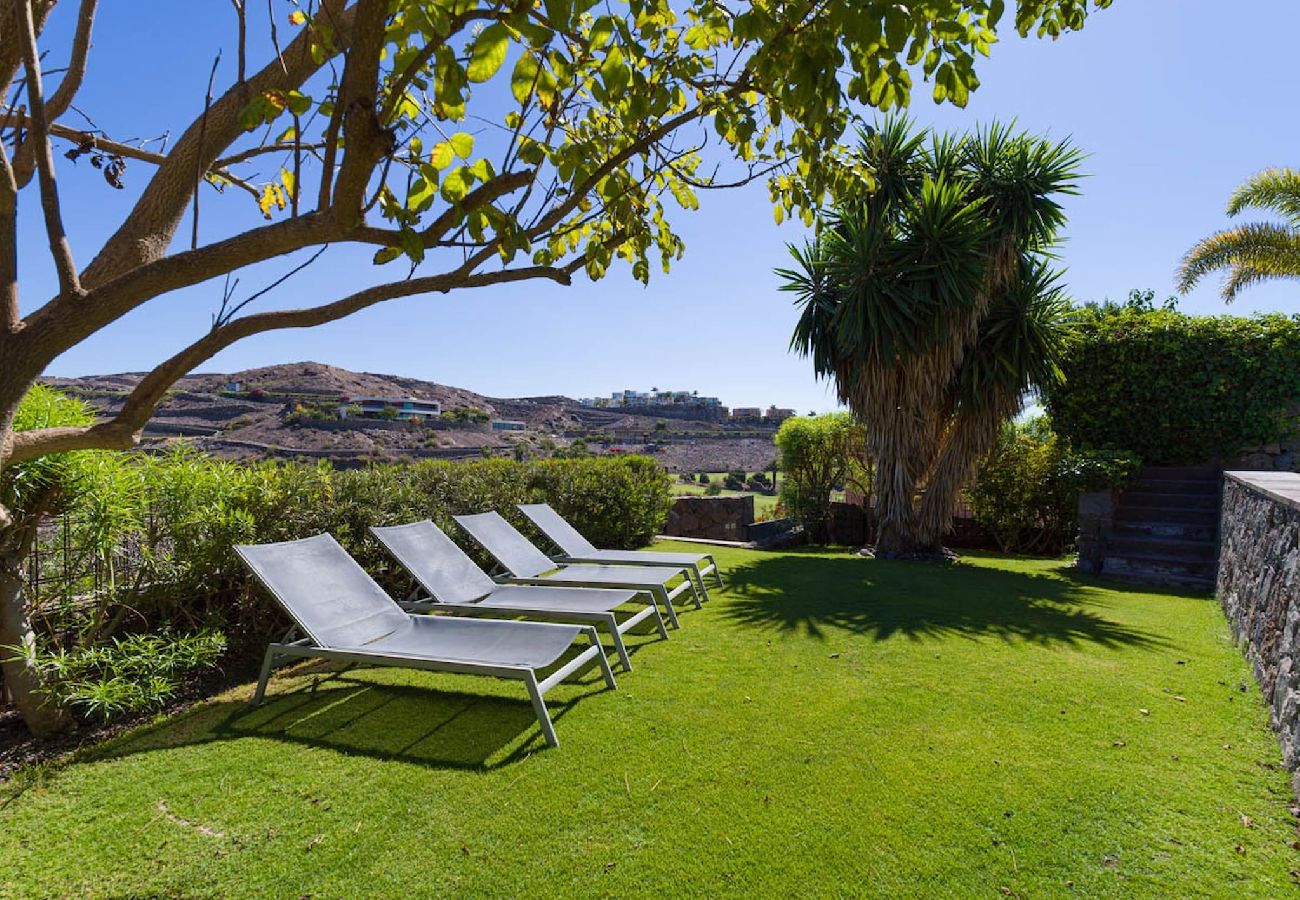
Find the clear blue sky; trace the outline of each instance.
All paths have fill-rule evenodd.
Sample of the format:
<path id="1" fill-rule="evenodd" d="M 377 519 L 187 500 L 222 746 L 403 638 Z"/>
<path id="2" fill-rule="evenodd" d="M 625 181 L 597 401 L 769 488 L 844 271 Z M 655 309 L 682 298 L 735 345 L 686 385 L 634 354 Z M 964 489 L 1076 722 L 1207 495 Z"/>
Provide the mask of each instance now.
<path id="1" fill-rule="evenodd" d="M 980 69 L 982 84 L 965 111 L 936 107 L 920 90 L 912 111 L 924 123 L 959 129 L 996 118 L 1073 140 L 1090 154 L 1082 196 L 1068 201 L 1067 283 L 1076 300 L 1121 298 L 1134 286 L 1169 295 L 1176 261 L 1195 240 L 1227 223 L 1222 208 L 1233 185 L 1263 166 L 1299 164 L 1300 123 L 1293 94 L 1295 0 L 1225 3 L 1220 0 L 1115 0 L 1113 8 L 1093 16 L 1084 32 L 1051 42 L 1006 37 Z M 833 396 L 786 347 L 795 314 L 771 270 L 785 262 L 785 243 L 803 239 L 796 227 L 774 225 L 764 186 L 704 195 L 699 213 L 676 215 L 688 252 L 670 276 L 656 275 L 646 289 L 621 269 L 600 282 L 566 288 L 537 283 L 395 301 L 326 327 L 258 336 L 226 351 L 203 369 L 216 372 L 309 358 L 357 370 L 396 373 L 449 383 L 497 396 L 562 393 L 579 397 L 626 388 L 696 389 L 733 405 L 776 405 L 822 410 L 833 406 Z M 191 0 L 183 5 L 159 0 L 103 4 L 81 108 L 115 139 L 150 136 L 182 127 L 201 100 L 213 54 L 223 43 L 227 51 L 222 71 L 229 80 L 233 21 L 227 0 Z M 146 369 L 205 330 L 222 291 L 218 282 L 162 298 L 58 359 L 51 373 L 69 375 Z M 111 191 L 85 162 L 61 175 L 72 242 L 82 266 L 126 210 L 149 167 L 131 162 L 127 191 Z M 281 288 L 272 304 L 287 306 L 330 299 L 375 277 L 368 255 L 330 249 L 314 268 Z M 21 224 L 24 297 L 28 308 L 51 291 L 36 196 L 27 194 Z M 236 222 L 258 223 L 248 197 L 205 198 L 202 234 L 211 239 Z M 1300 312 L 1297 285 L 1281 284 L 1252 289 L 1231 310 Z M 1214 283 L 1183 301 L 1183 308 L 1198 313 L 1223 312 Z M 284 264 L 245 275 L 242 287 L 261 287 L 287 268 Z M 65 34 L 73 10 L 62 8 L 48 34 Z M 51 65 L 61 64 L 65 45 L 50 40 Z M 172 65 L 182 29 L 187 59 Z"/>

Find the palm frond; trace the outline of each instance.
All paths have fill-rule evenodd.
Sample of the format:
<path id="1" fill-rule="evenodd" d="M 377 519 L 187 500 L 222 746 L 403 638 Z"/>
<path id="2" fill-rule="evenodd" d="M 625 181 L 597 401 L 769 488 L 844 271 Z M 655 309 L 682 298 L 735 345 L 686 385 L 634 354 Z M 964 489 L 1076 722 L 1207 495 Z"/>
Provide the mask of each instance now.
<path id="1" fill-rule="evenodd" d="M 1182 260 L 1176 274 L 1178 290 L 1186 294 L 1209 273 L 1226 269 L 1232 272 L 1243 270 L 1241 278 L 1230 275 L 1221 293 L 1226 302 L 1231 302 L 1239 291 L 1247 285 L 1266 279 L 1300 278 L 1300 233 L 1289 227 L 1273 223 L 1262 222 L 1248 224 L 1214 234 L 1197 243 Z M 1257 272 L 1257 277 L 1246 277 L 1245 272 Z"/>
<path id="2" fill-rule="evenodd" d="M 1275 211 L 1287 217 L 1293 226 L 1300 226 L 1300 171 L 1288 168 L 1274 167 L 1262 171 L 1252 176 L 1235 189 L 1227 204 L 1228 216 L 1236 216 L 1245 209 L 1254 208 Z"/>

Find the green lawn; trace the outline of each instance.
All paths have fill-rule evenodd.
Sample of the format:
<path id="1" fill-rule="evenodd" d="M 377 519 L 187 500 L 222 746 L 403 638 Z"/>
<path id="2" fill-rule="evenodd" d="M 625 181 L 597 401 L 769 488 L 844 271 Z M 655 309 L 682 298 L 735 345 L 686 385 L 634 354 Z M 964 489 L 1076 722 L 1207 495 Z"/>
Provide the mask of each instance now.
<path id="1" fill-rule="evenodd" d="M 868 561 L 835 551 L 775 553 L 722 550 L 731 583 L 666 642 L 640 637 L 633 671 L 607 692 L 591 677 L 551 695 L 561 747 L 545 750 L 520 686 L 486 679 L 385 670 L 278 677 L 268 706 L 248 713 L 246 687 L 116 740 L 53 772 L 30 773 L 0 792 L 0 896 L 184 896 L 677 895 L 1065 896 L 1280 897 L 1296 891 L 1289 870 L 1300 868 L 1288 780 L 1258 691 L 1213 599 L 1112 587 L 1075 576 L 1059 562 L 974 556 L 954 565 Z"/>

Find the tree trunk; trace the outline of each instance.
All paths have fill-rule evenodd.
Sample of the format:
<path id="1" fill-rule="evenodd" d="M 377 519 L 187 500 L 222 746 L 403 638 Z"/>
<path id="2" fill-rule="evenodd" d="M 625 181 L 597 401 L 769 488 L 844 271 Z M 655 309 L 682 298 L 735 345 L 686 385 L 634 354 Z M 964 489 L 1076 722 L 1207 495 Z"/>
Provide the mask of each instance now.
<path id="1" fill-rule="evenodd" d="M 3 674 L 5 688 L 31 733 L 40 738 L 67 730 L 73 723 L 73 719 L 66 709 L 55 704 L 43 690 L 36 675 L 12 648 L 27 646 L 34 638 L 30 608 L 22 574 L 24 559 L 19 553 L 6 552 L 0 555 L 0 670 Z M 15 528 L 0 529 L 0 543 L 11 547 L 27 545 L 20 536 L 12 534 Z"/>

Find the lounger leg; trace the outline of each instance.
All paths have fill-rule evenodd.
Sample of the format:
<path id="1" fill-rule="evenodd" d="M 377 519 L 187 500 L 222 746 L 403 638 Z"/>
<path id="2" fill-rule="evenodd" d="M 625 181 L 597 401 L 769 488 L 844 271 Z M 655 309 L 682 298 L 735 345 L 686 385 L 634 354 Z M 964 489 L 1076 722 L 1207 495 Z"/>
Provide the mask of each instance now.
<path id="1" fill-rule="evenodd" d="M 525 682 L 542 732 L 548 746 L 555 748 L 559 743 L 541 693 L 534 673 L 528 672 L 525 677 Z M 599 658 L 604 658 L 602 653 Z"/>
<path id="2" fill-rule="evenodd" d="M 660 586 L 651 591 L 658 603 L 662 604 L 674 629 L 680 629 L 680 624 L 671 600 L 665 587 Z"/>
<path id="3" fill-rule="evenodd" d="M 700 590 L 697 586 L 687 574 L 685 581 L 691 586 L 691 593 L 693 602 L 696 609 L 702 609 L 703 607 Z"/>
<path id="4" fill-rule="evenodd" d="M 268 646 L 260 672 L 258 682 L 250 705 L 255 706 L 260 705 L 263 701 L 265 691 L 276 660 L 276 645 L 272 644 Z"/>
<path id="5" fill-rule="evenodd" d="M 614 614 L 610 613 L 607 619 L 606 624 L 619 657 L 623 671 L 628 672 L 632 670 L 632 664 L 622 636 L 619 631 L 617 619 Z"/>
<path id="6" fill-rule="evenodd" d="M 657 605 L 652 600 L 650 607 L 653 613 L 656 626 L 661 638 L 667 640 L 669 636 L 666 628 L 663 617 Z"/>
<path id="7" fill-rule="evenodd" d="M 612 690 L 618 689 L 615 678 L 604 651 L 595 628 L 588 627 L 584 629 L 590 642 L 597 650 L 596 658 L 599 663 L 608 688 Z M 630 662 L 627 663 L 630 669 Z"/>
<path id="8" fill-rule="evenodd" d="M 720 568 L 715 558 L 710 555 L 707 557 L 713 566 L 713 573 L 716 584 L 719 588 L 724 587 L 724 583 L 720 572 Z"/>
<path id="9" fill-rule="evenodd" d="M 708 593 L 703 577 L 700 572 L 698 565 L 692 563 L 687 571 L 694 575 L 694 582 L 698 591 L 705 602 L 710 599 Z"/>

